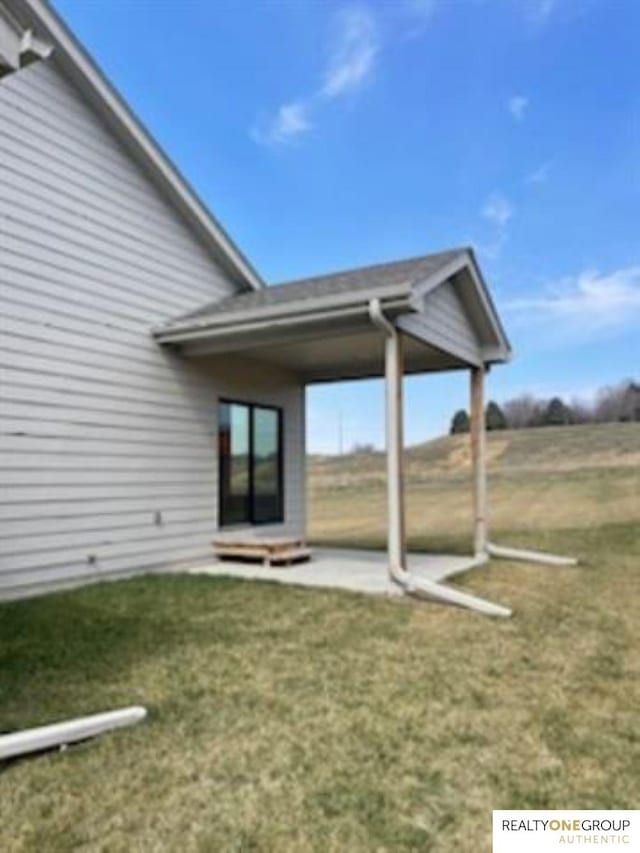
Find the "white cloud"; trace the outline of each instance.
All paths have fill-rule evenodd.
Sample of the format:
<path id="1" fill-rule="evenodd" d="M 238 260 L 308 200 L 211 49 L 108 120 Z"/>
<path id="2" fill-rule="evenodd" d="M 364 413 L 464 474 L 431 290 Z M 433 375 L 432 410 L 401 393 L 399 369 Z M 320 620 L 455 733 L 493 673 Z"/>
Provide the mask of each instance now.
<path id="1" fill-rule="evenodd" d="M 263 117 L 251 129 L 251 136 L 258 144 L 277 145 L 287 143 L 309 131 L 313 125 L 312 116 L 319 108 L 322 102 L 332 101 L 356 91 L 369 80 L 374 70 L 379 44 L 376 20 L 370 8 L 363 4 L 344 6 L 334 17 L 334 32 L 328 60 L 322 81 L 308 96 L 282 104 L 271 116 Z"/>
<path id="2" fill-rule="evenodd" d="M 311 86 L 307 95 L 283 104 L 270 114 L 260 117 L 251 130 L 249 135 L 259 144 L 275 146 L 290 142 L 308 132 L 314 125 L 314 118 L 331 103 L 355 93 L 368 83 L 374 75 L 382 45 L 379 21 L 385 22 L 387 39 L 412 38 L 422 35 L 431 19 L 439 0 L 395 0 L 386 10 L 360 0 L 355 0 L 338 9 L 332 18 L 332 29 L 325 67 L 315 87 Z"/>
<path id="3" fill-rule="evenodd" d="M 546 162 L 525 176 L 524 180 L 525 184 L 534 185 L 546 183 L 549 176 L 551 166 L 551 162 Z"/>
<path id="4" fill-rule="evenodd" d="M 280 106 L 272 118 L 260 121 L 253 128 L 251 134 L 253 139 L 258 143 L 273 145 L 286 143 L 307 132 L 312 128 L 307 105 L 301 101 L 293 101 Z"/>
<path id="5" fill-rule="evenodd" d="M 478 250 L 485 258 L 493 260 L 499 257 L 508 239 L 508 225 L 514 214 L 513 206 L 505 196 L 498 192 L 494 192 L 487 199 L 482 209 L 482 215 L 492 227 L 492 233 L 487 241 L 476 241 Z"/>
<path id="6" fill-rule="evenodd" d="M 527 9 L 528 18 L 535 24 L 542 24 L 546 22 L 551 15 L 557 3 L 557 0 L 528 0 Z"/>
<path id="7" fill-rule="evenodd" d="M 507 241 L 507 233 L 503 230 L 499 230 L 488 242 L 476 242 L 477 249 L 480 255 L 489 260 L 494 260 L 499 258 Z"/>
<path id="8" fill-rule="evenodd" d="M 521 95 L 513 95 L 507 102 L 507 107 L 513 118 L 517 121 L 522 121 L 525 115 L 525 113 L 529 105 L 529 101 L 528 97 Z"/>
<path id="9" fill-rule="evenodd" d="M 569 335 L 582 335 L 637 325 L 640 321 L 640 265 L 616 270 L 608 274 L 602 274 L 596 271 L 584 271 L 575 277 L 563 279 L 559 282 L 544 289 L 543 295 L 513 300 L 505 305 L 506 309 L 528 324 L 542 323 L 556 325 Z"/>
<path id="10" fill-rule="evenodd" d="M 347 7 L 341 10 L 336 17 L 336 40 L 331 50 L 331 54 L 323 83 L 318 94 L 329 99 L 339 97 L 357 89 L 367 81 L 373 72 L 375 61 L 379 49 L 376 20 L 370 10 L 364 5 Z"/>
<path id="11" fill-rule="evenodd" d="M 399 6 L 399 11 L 406 23 L 405 38 L 410 39 L 420 37 L 425 31 L 431 22 L 436 9 L 437 0 L 407 0 Z"/>
<path id="12" fill-rule="evenodd" d="M 493 193 L 487 200 L 482 210 L 483 216 L 500 230 L 505 229 L 513 214 L 513 208 L 508 199 L 499 193 Z"/>

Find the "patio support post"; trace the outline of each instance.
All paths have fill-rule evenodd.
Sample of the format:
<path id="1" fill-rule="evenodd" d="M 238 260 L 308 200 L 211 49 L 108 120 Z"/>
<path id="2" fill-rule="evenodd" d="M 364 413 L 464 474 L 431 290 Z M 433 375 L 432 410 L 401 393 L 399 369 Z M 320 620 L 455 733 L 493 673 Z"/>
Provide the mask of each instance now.
<path id="1" fill-rule="evenodd" d="M 390 565 L 404 570 L 406 565 L 406 552 L 404 498 L 403 451 L 403 346 L 401 334 L 396 333 L 387 336 L 385 340 L 386 415 L 386 437 L 388 508 L 388 548 Z"/>
<path id="2" fill-rule="evenodd" d="M 485 367 L 472 367 L 470 376 L 471 380 L 470 409 L 470 428 L 473 492 L 474 550 L 476 556 L 485 555 L 488 549 L 487 522 L 486 446 L 485 408 L 484 401 Z"/>
<path id="3" fill-rule="evenodd" d="M 575 558 L 500 546 L 488 541 L 488 512 L 486 458 L 485 387 L 485 377 L 488 367 L 471 367 L 470 422 L 471 453 L 472 461 L 474 537 L 474 550 L 476 559 L 493 557 L 552 565 L 572 566 L 578 564 Z"/>

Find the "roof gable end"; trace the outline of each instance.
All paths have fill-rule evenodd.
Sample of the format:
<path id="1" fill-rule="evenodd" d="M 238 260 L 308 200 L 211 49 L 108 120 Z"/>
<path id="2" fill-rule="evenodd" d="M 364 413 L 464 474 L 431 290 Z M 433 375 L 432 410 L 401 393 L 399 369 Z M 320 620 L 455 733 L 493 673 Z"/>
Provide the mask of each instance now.
<path id="1" fill-rule="evenodd" d="M 430 295 L 439 289 L 451 287 L 465 315 L 464 322 L 469 324 L 478 339 L 482 359 L 487 362 L 510 360 L 512 353 L 512 348 L 498 314 L 494 303 L 472 249 L 466 248 L 460 250 L 455 257 L 435 274 L 414 284 L 414 304 L 417 309 L 428 306 L 429 299 L 437 298 Z"/>
<path id="2" fill-rule="evenodd" d="M 0 1 L 0 78 L 18 70 L 40 59 L 46 59 L 51 54 L 53 46 L 38 36 L 31 28 L 16 17 Z"/>
<path id="3" fill-rule="evenodd" d="M 53 57 L 57 65 L 95 109 L 132 155 L 143 167 L 150 178 L 212 255 L 223 267 L 239 291 L 258 290 L 265 286 L 262 279 L 151 135 L 144 127 L 64 23 L 45 0 L 0 0 L 8 9 L 11 19 L 35 30 L 53 49 Z"/>

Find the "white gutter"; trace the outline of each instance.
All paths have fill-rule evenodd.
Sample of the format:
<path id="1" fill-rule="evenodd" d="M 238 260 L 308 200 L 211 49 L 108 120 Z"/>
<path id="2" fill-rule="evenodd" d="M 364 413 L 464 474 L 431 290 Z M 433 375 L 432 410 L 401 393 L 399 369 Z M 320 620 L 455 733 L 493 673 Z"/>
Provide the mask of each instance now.
<path id="1" fill-rule="evenodd" d="M 382 286 L 369 288 L 366 292 L 350 291 L 346 292 L 302 297 L 269 304 L 236 307 L 232 310 L 227 310 L 185 317 L 154 328 L 152 334 L 160 338 L 168 335 L 209 330 L 252 322 L 271 321 L 292 316 L 312 315 L 324 311 L 348 310 L 357 308 L 365 314 L 368 309 L 368 304 L 372 298 L 380 298 L 387 308 L 397 306 L 406 310 L 416 310 L 412 305 L 413 298 L 410 285 L 404 284 L 399 286 Z"/>
<path id="2" fill-rule="evenodd" d="M 217 339 L 247 334 L 253 335 L 262 331 L 273 331 L 280 328 L 289 330 L 292 326 L 361 318 L 366 320 L 368 316 L 368 299 L 355 300 L 351 294 L 348 302 L 344 299 L 334 302 L 327 300 L 318 301 L 315 305 L 309 300 L 304 300 L 296 306 L 282 306 L 277 310 L 258 309 L 249 312 L 217 317 L 214 322 L 209 318 L 205 320 L 196 320 L 177 327 L 153 329 L 151 333 L 160 343 L 184 343 L 192 341 Z M 410 293 L 405 296 L 391 297 L 385 300 L 385 308 L 396 313 L 411 310 Z"/>
<path id="3" fill-rule="evenodd" d="M 369 316 L 372 322 L 385 336 L 386 415 L 387 473 L 388 503 L 388 538 L 389 560 L 388 568 L 391 579 L 409 595 L 438 601 L 474 610 L 487 615 L 508 617 L 512 614 L 508 608 L 464 592 L 411 574 L 406 567 L 404 522 L 402 460 L 402 348 L 400 336 L 396 328 L 384 314 L 379 299 L 372 299 L 369 303 Z M 471 559 L 460 571 L 483 565 L 489 559 L 487 554 L 482 554 Z"/>

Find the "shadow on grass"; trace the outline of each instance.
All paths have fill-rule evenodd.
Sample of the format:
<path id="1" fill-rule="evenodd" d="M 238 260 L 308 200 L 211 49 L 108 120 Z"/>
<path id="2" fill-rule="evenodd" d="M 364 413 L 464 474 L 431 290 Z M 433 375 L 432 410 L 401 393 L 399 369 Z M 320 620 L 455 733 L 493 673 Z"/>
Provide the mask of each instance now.
<path id="1" fill-rule="evenodd" d="M 186 576 L 163 576 L 97 584 L 85 588 L 0 605 L 0 732 L 50 721 L 50 713 L 68 713 L 67 700 L 73 700 L 73 713 L 92 713 L 105 693 L 116 699 L 121 685 L 126 685 L 131 669 L 153 659 L 163 658 L 184 644 L 198 642 L 199 636 L 211 645 L 242 641 L 234 622 L 216 601 L 216 595 L 203 594 L 205 583 Z M 119 700 L 125 705 L 137 700 L 130 691 Z M 233 586 L 234 582 L 221 579 L 215 589 Z M 207 615 L 206 622 L 199 624 L 197 617 L 199 610 Z"/>
<path id="2" fill-rule="evenodd" d="M 209 662 L 253 659 L 258 666 L 266 649 L 290 648 L 299 656 L 321 654 L 325 644 L 341 640 L 341 647 L 359 648 L 370 641 L 366 618 L 376 614 L 379 633 L 396 632 L 406 616 L 362 596 L 226 578 L 162 575 L 105 583 L 22 601 L 0 604 L 0 731 L 9 731 L 130 704 L 166 703 L 169 693 L 188 694 Z M 336 610 L 341 616 L 335 625 Z"/>

